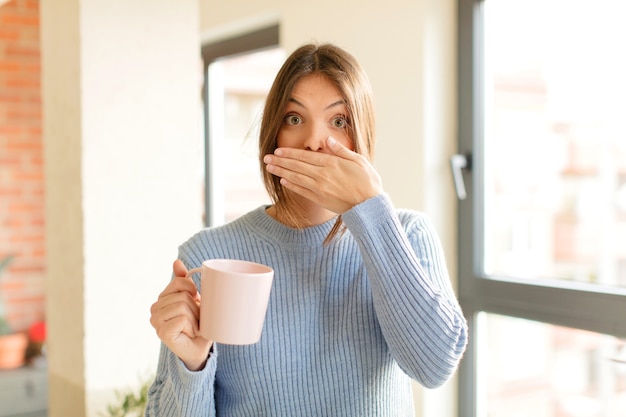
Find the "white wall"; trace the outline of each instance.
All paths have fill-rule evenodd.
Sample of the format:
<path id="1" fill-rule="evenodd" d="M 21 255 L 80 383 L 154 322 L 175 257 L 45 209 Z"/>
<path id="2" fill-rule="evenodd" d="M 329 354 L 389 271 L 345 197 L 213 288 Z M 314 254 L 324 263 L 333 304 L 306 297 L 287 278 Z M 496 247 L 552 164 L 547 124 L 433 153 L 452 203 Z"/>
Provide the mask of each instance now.
<path id="1" fill-rule="evenodd" d="M 47 306 L 51 417 L 100 416 L 116 390 L 137 386 L 139 379 L 156 369 L 159 341 L 149 323 L 150 307 L 171 277 L 171 265 L 177 254 L 177 245 L 201 227 L 202 184 L 197 165 L 201 131 L 201 73 L 198 31 L 198 3 L 194 0 L 169 2 L 108 0 L 41 1 L 45 162 L 46 166 L 48 287 Z"/>
<path id="2" fill-rule="evenodd" d="M 232 0 L 225 2 L 218 0 L 204 0 L 200 2 L 201 14 L 200 29 L 203 42 L 218 40 L 273 23 L 280 23 L 280 44 L 289 52 L 303 43 L 311 41 L 332 42 L 347 49 L 362 63 L 370 77 L 376 99 L 378 135 L 376 165 L 383 179 L 384 186 L 398 207 L 407 207 L 425 211 L 432 217 L 441 236 L 452 276 L 456 278 L 456 202 L 447 158 L 456 151 L 456 0 L 389 0 L 384 2 L 357 0 L 319 0 L 315 2 L 296 2 L 284 0 Z M 425 417 L 455 416 L 455 382 L 451 381 L 442 389 L 431 391 L 416 390 L 417 415 Z"/>

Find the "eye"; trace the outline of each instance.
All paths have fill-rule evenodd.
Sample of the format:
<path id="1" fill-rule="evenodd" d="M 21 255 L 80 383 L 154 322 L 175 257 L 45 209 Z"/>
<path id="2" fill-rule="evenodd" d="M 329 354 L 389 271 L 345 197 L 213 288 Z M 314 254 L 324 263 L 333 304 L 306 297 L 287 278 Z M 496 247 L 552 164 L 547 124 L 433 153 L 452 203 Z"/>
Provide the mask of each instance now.
<path id="1" fill-rule="evenodd" d="M 336 128 L 343 129 L 347 127 L 348 126 L 348 122 L 345 116 L 337 116 L 332 119 L 332 125 Z"/>
<path id="2" fill-rule="evenodd" d="M 286 116 L 285 116 L 284 120 L 287 125 L 297 125 L 301 123 L 302 123 L 302 121 L 301 117 L 295 114 L 290 114 Z"/>

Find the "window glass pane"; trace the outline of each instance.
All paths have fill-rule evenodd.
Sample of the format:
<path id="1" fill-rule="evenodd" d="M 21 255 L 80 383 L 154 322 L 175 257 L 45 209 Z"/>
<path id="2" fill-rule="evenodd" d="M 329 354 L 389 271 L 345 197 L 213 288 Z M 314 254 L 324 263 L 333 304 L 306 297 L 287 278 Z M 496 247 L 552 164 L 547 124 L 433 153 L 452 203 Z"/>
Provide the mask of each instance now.
<path id="1" fill-rule="evenodd" d="M 208 71 L 209 93 L 210 162 L 211 218 L 208 224 L 217 225 L 232 220 L 263 204 L 269 204 L 269 200 L 261 179 L 258 150 L 258 129 L 260 125 L 264 101 L 275 77 L 285 58 L 285 52 L 279 48 L 272 49 L 219 60 L 211 64 Z"/>
<path id="2" fill-rule="evenodd" d="M 626 109 L 626 59 L 623 50 L 626 37 L 626 2 L 619 0 L 575 1 L 568 0 L 485 0 L 485 68 L 484 91 L 485 103 L 484 186 L 485 196 L 483 269 L 487 276 L 569 280 L 626 287 L 626 132 L 622 122 Z"/>
<path id="3" fill-rule="evenodd" d="M 591 332 L 487 313 L 480 313 L 477 320 L 478 330 L 477 350 L 478 354 L 478 417 L 617 417 L 626 415 L 626 353 L 626 343 L 614 337 Z"/>

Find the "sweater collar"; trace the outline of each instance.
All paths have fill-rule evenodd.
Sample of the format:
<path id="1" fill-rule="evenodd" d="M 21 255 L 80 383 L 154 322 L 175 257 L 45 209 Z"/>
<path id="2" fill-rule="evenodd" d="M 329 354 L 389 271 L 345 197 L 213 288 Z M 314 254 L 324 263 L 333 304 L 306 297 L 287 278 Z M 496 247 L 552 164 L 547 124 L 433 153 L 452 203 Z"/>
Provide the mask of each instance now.
<path id="1" fill-rule="evenodd" d="M 268 206 L 262 206 L 246 214 L 242 219 L 252 230 L 266 240 L 274 241 L 282 245 L 322 246 L 324 240 L 331 230 L 338 217 L 335 217 L 326 222 L 319 225 L 299 229 L 288 227 L 267 214 L 266 210 Z"/>

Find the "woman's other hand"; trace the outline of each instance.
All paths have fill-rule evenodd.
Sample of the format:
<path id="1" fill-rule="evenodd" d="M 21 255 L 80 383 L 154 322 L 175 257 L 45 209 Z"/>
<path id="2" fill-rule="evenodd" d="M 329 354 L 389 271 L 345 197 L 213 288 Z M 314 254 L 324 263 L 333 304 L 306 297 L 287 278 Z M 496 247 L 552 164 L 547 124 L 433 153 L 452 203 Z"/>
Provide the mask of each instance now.
<path id="1" fill-rule="evenodd" d="M 162 342 L 183 361 L 188 369 L 194 371 L 202 369 L 206 363 L 212 343 L 199 335 L 200 296 L 192 279 L 187 277 L 187 269 L 181 261 L 177 260 L 173 264 L 174 277 L 168 285 L 159 296 L 157 301 L 151 306 L 151 317 L 150 321 Z"/>

